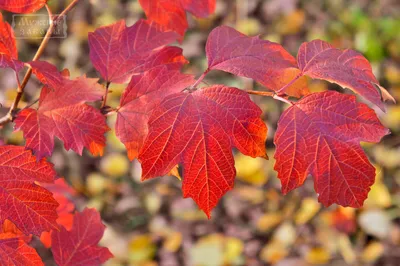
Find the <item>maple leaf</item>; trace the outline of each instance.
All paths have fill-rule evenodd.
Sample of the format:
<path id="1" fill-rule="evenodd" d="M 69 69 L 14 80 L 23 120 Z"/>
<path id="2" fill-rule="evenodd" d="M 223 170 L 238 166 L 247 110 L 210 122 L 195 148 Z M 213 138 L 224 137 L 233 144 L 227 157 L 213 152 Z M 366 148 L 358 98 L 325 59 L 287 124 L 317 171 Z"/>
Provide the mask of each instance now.
<path id="1" fill-rule="evenodd" d="M 377 142 L 389 132 L 379 121 L 374 111 L 364 104 L 356 102 L 355 96 L 342 94 L 331 91 L 319 93 L 314 93 L 305 97 L 286 110 L 280 118 L 275 136 L 276 151 L 275 156 L 276 160 L 275 167 L 282 184 L 282 190 L 284 194 L 302 185 L 309 173 L 314 177 L 314 187 L 319 196 L 318 200 L 326 206 L 336 203 L 343 206 L 360 207 L 366 198 L 375 177 L 375 170 L 364 153 L 359 143 L 360 141 Z"/>
<path id="2" fill-rule="evenodd" d="M 183 164 L 183 197 L 192 197 L 203 211 L 210 217 L 210 212 L 224 194 L 233 187 L 235 174 L 234 161 L 231 149 L 236 146 L 244 155 L 266 157 L 265 143 L 267 131 L 265 124 L 260 118 L 261 112 L 260 108 L 252 102 L 246 92 L 233 88 L 217 85 L 190 93 L 180 93 L 169 95 L 155 108 L 149 120 L 149 132 L 138 158 L 142 165 L 142 176 L 143 180 L 167 174 L 178 162 Z"/>
<path id="3" fill-rule="evenodd" d="M 384 111 L 386 111 L 382 100 L 390 100 L 396 102 L 391 95 L 384 88 L 380 86 L 372 71 L 371 65 L 365 57 L 356 51 L 348 49 L 342 50 L 334 48 L 327 42 L 320 40 L 312 40 L 314 41 L 304 43 L 300 46 L 297 58 L 298 64 L 302 75 L 307 75 L 312 78 L 321 79 L 336 83 L 341 86 L 346 87 L 361 95 Z"/>
<path id="4" fill-rule="evenodd" d="M 32 69 L 33 74 L 34 73 L 41 83 L 53 89 L 55 89 L 60 86 L 62 86 L 65 78 L 69 79 L 69 72 L 63 74 L 59 72 L 56 66 L 45 61 L 32 61 L 27 63 Z"/>
<path id="5" fill-rule="evenodd" d="M 31 13 L 36 11 L 40 9 L 46 4 L 47 0 L 0 0 L 0 9 L 6 10 L 15 13 Z"/>
<path id="6" fill-rule="evenodd" d="M 130 161 L 136 158 L 146 136 L 148 132 L 147 123 L 152 110 L 161 100 L 170 94 L 179 92 L 195 82 L 192 75 L 181 74 L 179 70 L 170 69 L 166 66 L 160 66 L 137 76 L 133 76 L 128 86 L 124 92 L 121 98 L 120 106 L 117 111 L 117 119 L 115 128 L 117 137 L 126 145 Z"/>
<path id="7" fill-rule="evenodd" d="M 182 55 L 182 50 L 177 47 L 163 47 L 175 40 L 177 35 L 173 32 L 164 32 L 154 23 L 143 20 L 140 20 L 130 27 L 126 27 L 125 21 L 120 21 L 110 25 L 98 28 L 95 32 L 89 34 L 90 58 L 94 66 L 105 80 L 109 82 L 120 83 L 125 83 L 129 82 L 132 75 L 140 73 L 150 69 L 158 65 L 170 64 L 175 65 L 179 68 L 188 61 Z"/>
<path id="8" fill-rule="evenodd" d="M 0 229 L 0 259 L 1 265 L 6 266 L 39 266 L 44 265 L 40 257 L 34 248 L 30 247 L 27 243 L 30 242 L 31 237 L 25 235 L 20 231 L 16 227 L 13 223 L 6 219 Z"/>
<path id="9" fill-rule="evenodd" d="M 44 159 L 38 162 L 31 152 L 23 147 L 7 145 L 0 147 L 0 221 L 3 222 L 6 218 L 11 221 L 22 231 L 26 234 L 31 234 L 39 235 L 44 231 L 57 228 L 56 222 L 57 216 L 56 209 L 58 204 L 54 199 L 51 192 L 36 184 L 34 182 L 52 183 L 56 175 L 51 164 Z"/>
<path id="10" fill-rule="evenodd" d="M 73 225 L 70 231 L 61 226 L 60 231 L 53 231 L 51 236 L 53 245 L 52 250 L 55 261 L 59 266 L 95 266 L 100 265 L 114 256 L 111 253 L 107 248 L 98 246 L 98 243 L 102 238 L 105 228 L 101 221 L 99 213 L 94 209 L 85 209 L 82 213 L 76 212 L 74 215 Z"/>
<path id="11" fill-rule="evenodd" d="M 57 208 L 57 212 L 58 216 L 57 220 L 57 224 L 62 226 L 69 230 L 72 228 L 73 222 L 73 213 L 75 209 L 75 205 L 70 199 L 77 194 L 75 190 L 67 184 L 64 178 L 59 178 L 52 184 L 40 184 L 45 188 L 53 193 L 53 198 L 57 201 L 59 205 Z M 40 239 L 44 246 L 48 248 L 51 247 L 51 235 L 52 231 L 48 232 L 43 232 L 40 237 Z"/>
<path id="12" fill-rule="evenodd" d="M 162 26 L 167 30 L 171 30 L 177 32 L 181 36 L 180 40 L 182 40 L 186 30 L 188 28 L 188 24 L 186 16 L 186 10 L 198 17 L 206 17 L 213 13 L 215 9 L 216 4 L 216 0 L 139 0 L 140 3 L 145 12 L 146 16 L 148 20 L 153 21 Z"/>
<path id="13" fill-rule="evenodd" d="M 14 33 L 11 27 L 8 23 L 3 21 L 3 17 L 0 12 L 0 68 L 11 68 L 17 72 L 23 68 L 24 64 L 18 60 L 18 55 Z"/>
<path id="14" fill-rule="evenodd" d="M 208 60 L 208 71 L 215 69 L 220 70 L 244 77 L 251 78 L 268 88 L 275 91 L 278 90 L 290 82 L 300 71 L 297 67 L 295 58 L 291 55 L 279 44 L 265 40 L 261 40 L 258 36 L 253 37 L 249 37 L 228 26 L 221 26 L 214 29 L 208 37 L 206 48 L 206 52 Z M 286 89 L 286 94 L 296 97 L 300 97 L 309 93 L 307 86 L 307 81 L 304 76 Z"/>
<path id="15" fill-rule="evenodd" d="M 2 266 L 40 266 L 44 265 L 40 257 L 37 253 L 35 249 L 29 246 L 24 240 L 19 237 L 3 236 L 5 235 L 0 234 L 0 260 Z"/>
<path id="16" fill-rule="evenodd" d="M 35 73 L 39 73 L 38 78 L 47 85 L 55 85 L 51 88 L 48 86 L 43 87 L 39 100 L 39 105 L 38 109 L 28 108 L 19 112 L 15 120 L 15 130 L 22 130 L 26 141 L 26 147 L 31 148 L 39 159 L 51 155 L 54 147 L 54 137 L 58 138 L 64 142 L 64 146 L 66 150 L 71 149 L 81 155 L 85 146 L 93 155 L 101 155 L 105 144 L 105 140 L 104 133 L 109 130 L 104 117 L 96 108 L 85 104 L 85 102 L 101 100 L 104 93 L 103 87 L 97 83 L 97 79 L 86 78 L 85 75 L 74 80 L 70 80 L 62 76 L 56 72 L 49 72 L 50 67 L 48 63 L 30 62 L 33 68 Z M 61 84 L 57 83 L 61 78 Z"/>

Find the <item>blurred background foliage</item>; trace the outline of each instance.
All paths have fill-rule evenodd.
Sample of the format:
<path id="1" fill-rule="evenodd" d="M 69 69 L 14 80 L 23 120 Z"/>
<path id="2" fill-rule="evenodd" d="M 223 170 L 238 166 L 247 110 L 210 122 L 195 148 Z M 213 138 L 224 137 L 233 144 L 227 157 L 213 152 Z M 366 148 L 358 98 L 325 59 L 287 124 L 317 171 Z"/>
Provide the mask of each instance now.
<path id="1" fill-rule="evenodd" d="M 270 160 L 254 159 L 235 153 L 237 176 L 235 188 L 224 196 L 209 222 L 191 199 L 182 199 L 181 181 L 174 177 L 164 177 L 140 183 L 141 168 L 137 161 L 129 162 L 124 147 L 111 130 L 107 135 L 107 145 L 104 157 L 96 158 L 86 153 L 82 157 L 64 150 L 60 141 L 51 159 L 57 170 L 78 193 L 73 199 L 78 209 L 89 206 L 99 210 L 108 228 L 102 241 L 116 256 L 105 265 L 164 266 L 184 265 L 207 266 L 230 265 L 272 265 L 287 266 L 318 265 L 400 265 L 400 105 L 389 105 L 387 114 L 375 109 L 385 125 L 391 129 L 392 134 L 376 145 L 363 145 L 377 169 L 376 181 L 363 208 L 355 209 L 332 206 L 326 209 L 318 202 L 311 177 L 300 188 L 284 196 L 280 193 L 280 183 L 273 169 L 274 159 L 273 135 L 280 115 L 286 106 L 269 98 L 253 97 L 254 101 L 261 106 L 269 131 L 267 144 Z M 201 74 L 207 66 L 204 50 L 207 34 L 218 25 L 229 25 L 246 34 L 281 43 L 294 56 L 301 43 L 317 38 L 327 40 L 337 47 L 357 49 L 371 61 L 375 74 L 383 85 L 400 101 L 400 2 L 396 0 L 321 1 L 317 0 L 217 0 L 216 14 L 206 19 L 197 19 L 189 15 L 190 28 L 181 46 L 190 63 L 183 71 L 197 75 Z M 41 58 L 56 64 L 60 69 L 69 68 L 73 77 L 86 73 L 91 77 L 99 77 L 90 62 L 87 39 L 88 32 L 121 19 L 126 19 L 128 26 L 145 16 L 136 0 L 83 0 L 68 16 L 68 36 L 64 39 L 52 39 Z M 205 80 L 205 85 L 221 83 L 244 89 L 264 89 L 251 80 L 213 71 Z M 11 71 L 1 70 L 0 75 L 0 91 L 1 113 L 6 111 L 16 93 L 14 77 Z M 21 60 L 31 60 L 41 39 L 18 39 Z M 27 87 L 22 106 L 31 103 L 39 97 L 40 84 L 32 78 Z M 11 125 L 1 130 L 1 136 L 8 143 L 23 145 L 22 133 L 13 133 Z M 310 91 L 341 90 L 338 86 L 326 82 L 310 80 Z M 113 107 L 118 106 L 120 96 L 126 85 L 113 85 L 109 103 Z M 70 1 L 62 0 L 50 0 L 51 10 L 61 10 Z M 107 121 L 112 129 L 116 116 L 110 115 Z M 44 257 L 51 255 L 36 242 Z M 5 14 L 6 19 L 11 22 L 12 14 Z M 40 10 L 40 14 L 46 15 L 45 10 Z"/>

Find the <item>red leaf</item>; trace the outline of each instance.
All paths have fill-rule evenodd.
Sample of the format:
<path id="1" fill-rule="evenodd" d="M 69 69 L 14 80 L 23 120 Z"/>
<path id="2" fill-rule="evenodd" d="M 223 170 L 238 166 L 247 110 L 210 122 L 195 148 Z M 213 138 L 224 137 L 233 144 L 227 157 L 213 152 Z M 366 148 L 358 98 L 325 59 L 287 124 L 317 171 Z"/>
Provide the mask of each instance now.
<path id="1" fill-rule="evenodd" d="M 139 154 L 139 159 L 142 164 L 142 176 L 143 180 L 167 174 L 176 164 L 182 163 L 184 171 L 183 177 L 183 191 L 184 197 L 192 197 L 203 211 L 209 216 L 212 209 L 225 192 L 233 187 L 235 173 L 234 162 L 231 149 L 236 146 L 242 153 L 254 157 L 266 157 L 265 143 L 267 128 L 260 118 L 261 110 L 252 102 L 246 93 L 238 89 L 219 85 L 189 93 L 179 93 L 168 96 L 154 110 L 149 120 L 149 133 Z"/>
<path id="2" fill-rule="evenodd" d="M 384 111 L 385 109 L 382 99 L 385 100 L 389 99 L 394 101 L 393 97 L 380 85 L 372 72 L 371 66 L 366 58 L 356 51 L 348 49 L 342 51 L 333 47 L 328 43 L 321 40 L 315 40 L 307 43 L 303 43 L 299 49 L 297 60 L 300 69 L 303 75 L 307 75 L 313 78 L 322 79 L 339 84 L 341 86 L 346 87 L 361 95 Z"/>
<path id="3" fill-rule="evenodd" d="M 184 9 L 189 12 L 198 17 L 204 18 L 214 13 L 216 5 L 216 0 L 181 0 Z"/>
<path id="4" fill-rule="evenodd" d="M 373 110 L 364 104 L 356 102 L 355 96 L 346 95 L 331 91 L 315 93 L 305 97 L 285 111 L 279 120 L 277 131 L 275 136 L 276 152 L 275 156 L 276 160 L 275 167 L 282 184 L 282 192 L 286 193 L 302 185 L 307 176 L 311 174 L 314 178 L 314 187 L 319 196 L 319 201 L 326 206 L 336 203 L 343 206 L 360 207 L 366 198 L 375 177 L 375 170 L 364 153 L 359 143 L 360 141 L 379 142 L 382 137 L 390 132 L 382 126 Z"/>
<path id="5" fill-rule="evenodd" d="M 17 236 L 13 236 L 8 234 L 0 234 L 0 261 L 2 266 L 39 266 L 44 265 L 41 259 L 34 248 L 30 247 L 23 239 Z"/>
<path id="6" fill-rule="evenodd" d="M 162 64 L 174 63 L 180 66 L 188 62 L 182 55 L 182 49 L 175 47 L 168 47 L 164 49 L 159 49 L 175 40 L 177 36 L 175 32 L 162 32 L 155 23 L 150 23 L 144 20 L 140 20 L 130 27 L 126 27 L 125 21 L 120 21 L 111 25 L 98 28 L 95 32 L 89 34 L 90 57 L 94 66 L 100 73 L 103 78 L 109 82 L 120 83 L 125 83 L 129 81 L 132 75 L 140 73 Z"/>
<path id="7" fill-rule="evenodd" d="M 145 12 L 146 16 L 148 20 L 153 21 L 162 26 L 167 30 L 171 30 L 176 32 L 180 35 L 182 39 L 188 26 L 188 24 L 185 11 L 189 11 L 198 17 L 206 17 L 214 12 L 215 8 L 216 0 L 139 0 L 139 1 Z"/>
<path id="8" fill-rule="evenodd" d="M 49 183 L 54 181 L 56 174 L 51 165 L 44 159 L 38 162 L 31 152 L 23 147 L 13 146 L 0 146 L 0 221 L 3 222 L 5 218 L 10 220 L 21 230 L 26 234 L 31 234 L 39 235 L 44 231 L 49 231 L 50 229 L 57 228 L 56 223 L 57 216 L 56 209 L 58 205 L 52 196 L 52 193 L 34 183 L 39 182 Z"/>
<path id="9" fill-rule="evenodd" d="M 17 72 L 23 68 L 23 63 L 18 60 L 18 55 L 14 33 L 11 27 L 8 23 L 3 21 L 3 17 L 0 12 L 0 68 L 11 68 Z"/>
<path id="10" fill-rule="evenodd" d="M 104 93 L 103 87 L 97 83 L 97 79 L 91 79 L 83 76 L 73 80 L 63 78 L 61 84 L 51 89 L 45 86 L 42 90 L 40 97 L 38 109 L 29 108 L 21 111 L 15 120 L 15 130 L 23 130 L 26 141 L 26 147 L 32 149 L 38 158 L 42 158 L 51 155 L 54 147 L 54 137 L 57 137 L 64 142 L 64 146 L 67 150 L 71 149 L 80 154 L 85 146 L 94 155 L 102 154 L 105 143 L 104 133 L 108 131 L 104 116 L 95 108 L 86 104 L 85 101 L 94 101 L 101 100 Z M 40 69 L 40 73 L 39 77 L 46 85 L 57 84 L 58 80 L 48 76 L 48 64 L 43 64 L 44 69 Z M 33 66 L 38 67 L 40 64 L 30 62 Z"/>
<path id="11" fill-rule="evenodd" d="M 328 213 L 328 218 L 330 218 L 329 223 L 330 221 L 330 225 L 340 232 L 347 234 L 350 234 L 355 232 L 357 227 L 356 218 L 354 212 L 347 210 L 349 209 L 342 208 L 338 208 Z"/>
<path id="12" fill-rule="evenodd" d="M 253 37 L 249 37 L 227 26 L 221 26 L 214 29 L 210 34 L 207 41 L 206 50 L 209 70 L 216 69 L 224 71 L 240 76 L 251 78 L 270 89 L 276 91 L 285 85 L 300 72 L 297 68 L 295 58 L 291 55 L 279 44 L 264 40 L 259 39 L 258 36 Z M 309 93 L 307 86 L 306 78 L 302 78 L 288 88 L 285 93 L 292 96 L 300 97 Z"/>
<path id="13" fill-rule="evenodd" d="M 6 10 L 15 13 L 32 13 L 40 9 L 46 4 L 47 0 L 0 0 L 0 9 Z"/>
<path id="14" fill-rule="evenodd" d="M 52 231 L 52 241 L 53 245 L 52 250 L 55 260 L 58 266 L 91 266 L 91 265 L 95 266 L 100 265 L 109 259 L 113 257 L 113 256 L 107 248 L 98 246 L 98 243 L 102 238 L 105 228 L 101 221 L 99 213 L 94 209 L 86 209 L 80 213 L 75 213 L 72 229 L 69 231 L 62 227 L 60 228 L 60 232 Z"/>
<path id="15" fill-rule="evenodd" d="M 32 71 L 40 81 L 41 83 L 53 89 L 63 85 L 64 80 L 64 76 L 58 71 L 57 67 L 45 61 L 32 61 L 28 63 L 27 63 L 32 69 Z M 69 74 L 65 78 L 69 78 Z"/>
<path id="16" fill-rule="evenodd" d="M 74 195 L 76 195 L 76 191 L 71 188 L 65 181 L 66 180 L 62 178 L 58 178 L 53 184 L 43 184 L 42 186 L 51 192 L 52 192 L 55 199 L 59 204 L 57 208 L 57 212 L 58 216 L 57 220 L 57 224 L 64 226 L 68 230 L 72 229 L 73 221 L 73 213 L 75 209 L 75 204 L 69 199 Z M 40 237 L 40 239 L 44 246 L 48 248 L 51 246 L 51 233 L 53 230 L 49 232 L 43 232 Z"/>
<path id="17" fill-rule="evenodd" d="M 12 266 L 19 265 L 23 266 L 28 265 L 36 266 L 37 265 L 43 265 L 43 264 L 39 256 L 34 249 L 26 244 L 31 241 L 31 236 L 27 236 L 22 233 L 13 223 L 6 219 L 3 224 L 0 228 L 0 257 L 1 265 L 8 265 Z"/>
<path id="18" fill-rule="evenodd" d="M 136 158 L 146 136 L 148 132 L 147 124 L 149 116 L 154 107 L 164 98 L 170 94 L 179 92 L 195 82 L 192 75 L 185 75 L 180 73 L 179 70 L 172 70 L 166 66 L 160 66 L 142 74 L 137 76 L 133 76 L 128 86 L 122 96 L 120 106 L 117 113 L 116 130 L 116 134 L 120 140 L 124 143 L 127 149 L 130 161 Z"/>

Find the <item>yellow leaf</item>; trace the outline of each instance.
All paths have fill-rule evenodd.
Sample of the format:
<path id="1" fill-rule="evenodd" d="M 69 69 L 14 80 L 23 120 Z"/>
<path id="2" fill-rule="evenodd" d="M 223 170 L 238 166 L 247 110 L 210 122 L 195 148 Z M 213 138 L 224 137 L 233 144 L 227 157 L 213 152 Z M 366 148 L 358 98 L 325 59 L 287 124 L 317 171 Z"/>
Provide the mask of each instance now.
<path id="1" fill-rule="evenodd" d="M 348 236 L 344 234 L 340 234 L 338 240 L 338 247 L 341 254 L 346 262 L 346 263 L 351 265 L 355 262 L 356 258 L 356 255 L 353 248 L 349 238 Z"/>
<path id="2" fill-rule="evenodd" d="M 311 248 L 307 253 L 305 258 L 308 263 L 313 264 L 326 264 L 330 260 L 330 256 L 329 252 L 325 249 L 321 247 L 313 247 L 315 248 Z"/>
<path id="3" fill-rule="evenodd" d="M 367 246 L 363 251 L 361 256 L 363 261 L 367 263 L 371 263 L 375 261 L 380 257 L 381 257 L 384 251 L 384 247 L 382 243 L 378 242 L 375 241 L 367 245 Z"/>
<path id="4" fill-rule="evenodd" d="M 299 10 L 295 10 L 282 19 L 283 20 L 278 23 L 277 30 L 282 34 L 294 34 L 300 31 L 305 21 L 305 14 L 303 10 L 297 9 Z"/>
<path id="5" fill-rule="evenodd" d="M 88 175 L 86 179 L 86 186 L 89 193 L 93 195 L 98 195 L 104 192 L 108 186 L 109 184 L 107 179 L 102 175 L 98 173 L 92 173 Z"/>
<path id="6" fill-rule="evenodd" d="M 101 162 L 100 167 L 103 173 L 109 176 L 114 177 L 118 177 L 123 176 L 127 174 L 129 170 L 129 161 L 126 155 L 124 155 L 117 153 L 112 153 L 102 158 Z"/>
<path id="7" fill-rule="evenodd" d="M 367 208 L 386 208 L 390 206 L 391 206 L 392 202 L 390 193 L 387 187 L 381 181 L 378 181 L 371 187 L 371 191 L 369 192 L 367 200 L 364 203 L 364 207 Z"/>
<path id="8" fill-rule="evenodd" d="M 169 234 L 163 244 L 163 247 L 170 252 L 176 252 L 180 247 L 182 243 L 182 234 L 179 232 L 173 232 Z"/>
<path id="9" fill-rule="evenodd" d="M 224 251 L 224 262 L 227 264 L 233 264 L 239 257 L 242 254 L 244 246 L 243 243 L 240 239 L 232 237 L 227 237 L 225 238 Z"/>
<path id="10" fill-rule="evenodd" d="M 266 262 L 272 264 L 274 264 L 285 258 L 288 255 L 288 251 L 283 244 L 278 241 L 272 241 L 272 242 L 264 246 L 260 254 L 261 259 Z"/>
<path id="11" fill-rule="evenodd" d="M 300 209 L 296 214 L 295 219 L 296 224 L 300 224 L 299 225 L 307 223 L 310 219 L 314 217 L 316 213 L 320 210 L 321 206 L 314 198 L 305 198 L 302 202 Z"/>
<path id="12" fill-rule="evenodd" d="M 260 30 L 260 23 L 258 19 L 252 18 L 245 18 L 247 19 L 242 19 L 237 22 L 236 29 L 246 35 L 254 35 L 259 34 Z"/>
<path id="13" fill-rule="evenodd" d="M 130 243 L 129 246 L 129 260 L 131 263 L 148 261 L 152 259 L 154 256 L 156 251 L 156 247 L 154 243 L 152 242 L 151 237 L 150 235 L 145 234 L 143 235 L 139 235 L 133 238 Z"/>
<path id="14" fill-rule="evenodd" d="M 265 160 L 261 158 L 253 158 L 246 156 L 242 154 L 238 154 L 235 158 L 235 166 L 237 170 L 237 178 L 242 181 L 255 185 L 260 186 L 264 185 L 268 181 L 268 177 L 266 173 L 263 168 L 263 164 Z"/>
<path id="15" fill-rule="evenodd" d="M 284 223 L 276 229 L 276 230 L 273 237 L 274 240 L 278 240 L 279 242 L 287 247 L 291 246 L 295 241 L 297 237 L 297 234 L 295 229 L 291 222 L 286 222 Z"/>
<path id="16" fill-rule="evenodd" d="M 238 197 L 242 199 L 250 202 L 254 204 L 258 204 L 263 202 L 265 199 L 265 194 L 263 190 L 261 189 L 249 186 L 243 186 L 235 188 L 234 192 Z"/>
<path id="17" fill-rule="evenodd" d="M 256 227 L 257 227 L 257 229 L 263 232 L 268 231 L 279 224 L 282 220 L 283 216 L 279 213 L 268 213 L 266 214 L 265 214 L 258 219 Z"/>

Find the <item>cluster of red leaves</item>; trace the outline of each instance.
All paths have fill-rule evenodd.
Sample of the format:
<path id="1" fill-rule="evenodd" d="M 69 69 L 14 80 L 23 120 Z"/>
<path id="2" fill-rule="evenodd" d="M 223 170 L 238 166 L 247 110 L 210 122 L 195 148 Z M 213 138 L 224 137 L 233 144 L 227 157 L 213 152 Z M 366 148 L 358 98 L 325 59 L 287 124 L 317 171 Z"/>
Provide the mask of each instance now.
<path id="1" fill-rule="evenodd" d="M 44 85 L 40 95 L 38 109 L 28 108 L 21 111 L 15 121 L 15 130 L 23 130 L 26 141 L 26 146 L 34 151 L 35 155 L 40 159 L 51 155 L 54 147 L 54 138 L 55 136 L 64 142 L 64 146 L 66 150 L 72 149 L 80 155 L 85 147 L 94 155 L 102 154 L 105 143 L 104 133 L 108 131 L 108 127 L 106 123 L 105 118 L 100 111 L 92 106 L 85 104 L 85 102 L 101 100 L 104 93 L 103 87 L 97 83 L 98 79 L 93 79 L 83 76 L 73 80 L 68 79 L 68 73 L 64 73 L 64 76 L 59 73 L 56 67 L 46 62 L 37 61 L 28 63 Z"/>
<path id="2" fill-rule="evenodd" d="M 0 146 L 0 185 L 1 189 L 0 198 L 0 225 L 0 259 L 1 265 L 12 265 L 16 266 L 33 265 L 44 265 L 35 250 L 28 245 L 32 238 L 31 234 L 41 237 L 42 242 L 48 247 L 52 246 L 52 251 L 58 266 L 72 265 L 99 265 L 112 256 L 108 249 L 96 246 L 105 230 L 97 211 L 88 209 L 81 213 L 77 212 L 73 215 L 74 205 L 68 198 L 66 194 L 74 194 L 73 190 L 67 185 L 63 179 L 57 179 L 53 185 L 56 175 L 53 166 L 44 159 L 39 161 L 31 152 L 23 147 L 7 146 Z M 76 264 L 77 261 L 86 262 L 83 264 Z M 85 254 L 80 253 L 85 250 Z"/>
<path id="3" fill-rule="evenodd" d="M 194 199 L 208 217 L 222 196 L 233 187 L 236 172 L 232 152 L 234 147 L 247 156 L 268 158 L 265 146 L 267 128 L 261 117 L 262 112 L 245 91 L 220 84 L 198 89 L 197 85 L 209 71 L 218 70 L 253 79 L 274 93 L 274 97 L 282 99 L 292 105 L 280 117 L 274 141 L 276 147 L 275 168 L 282 183 L 282 192 L 286 193 L 302 185 L 308 175 L 312 175 L 320 202 L 327 206 L 336 203 L 344 206 L 361 207 L 374 181 L 375 170 L 361 148 L 360 141 L 377 142 L 389 132 L 380 122 L 374 111 L 365 104 L 357 102 L 355 96 L 333 92 L 309 93 L 306 76 L 336 83 L 353 91 L 384 110 L 383 100 L 394 98 L 378 83 L 366 58 L 352 50 L 340 50 L 321 40 L 315 40 L 301 45 L 296 59 L 277 43 L 246 36 L 227 26 L 218 27 L 209 34 L 206 47 L 208 67 L 197 82 L 192 75 L 180 73 L 182 66 L 187 63 L 180 48 L 168 45 L 176 40 L 181 40 L 187 28 L 186 10 L 201 18 L 211 14 L 215 8 L 215 0 L 140 0 L 148 20 L 140 20 L 128 28 L 123 20 L 100 28 L 89 34 L 90 59 L 106 83 L 128 83 L 117 109 L 116 134 L 125 145 L 131 160 L 138 158 L 142 165 L 142 180 L 168 174 L 178 163 L 183 166 L 183 195 Z M 28 261 L 42 266 L 39 256 L 27 244 L 30 240 L 25 235 L 40 235 L 44 244 L 52 249 L 57 265 L 99 265 L 112 256 L 108 249 L 96 246 L 104 231 L 99 214 L 91 209 L 73 215 L 74 205 L 65 195 L 73 194 L 62 180 L 54 182 L 56 175 L 51 165 L 43 158 L 52 155 L 55 136 L 63 142 L 65 147 L 81 154 L 85 147 L 94 155 L 102 155 L 105 144 L 104 134 L 108 129 L 104 115 L 87 102 L 101 101 L 106 90 L 94 79 L 84 76 L 71 80 L 67 69 L 60 73 L 56 67 L 46 62 L 37 61 L 24 63 L 18 60 L 15 40 L 11 26 L 0 18 L 0 67 L 9 67 L 18 72 L 25 66 L 29 66 L 43 85 L 37 108 L 27 108 L 19 112 L 15 120 L 15 129 L 23 131 L 27 148 L 11 146 L 0 146 L 0 220 L 2 224 L 10 220 L 16 226 L 15 231 L 5 224 L 0 237 L 1 250 L 11 250 L 5 254 L 0 251 L 0 258 L 9 265 L 29 265 Z M 0 7 L 13 12 L 28 13 L 43 7 L 45 1 L 1 0 Z M 300 98 L 297 102 L 289 102 L 289 96 Z"/>

